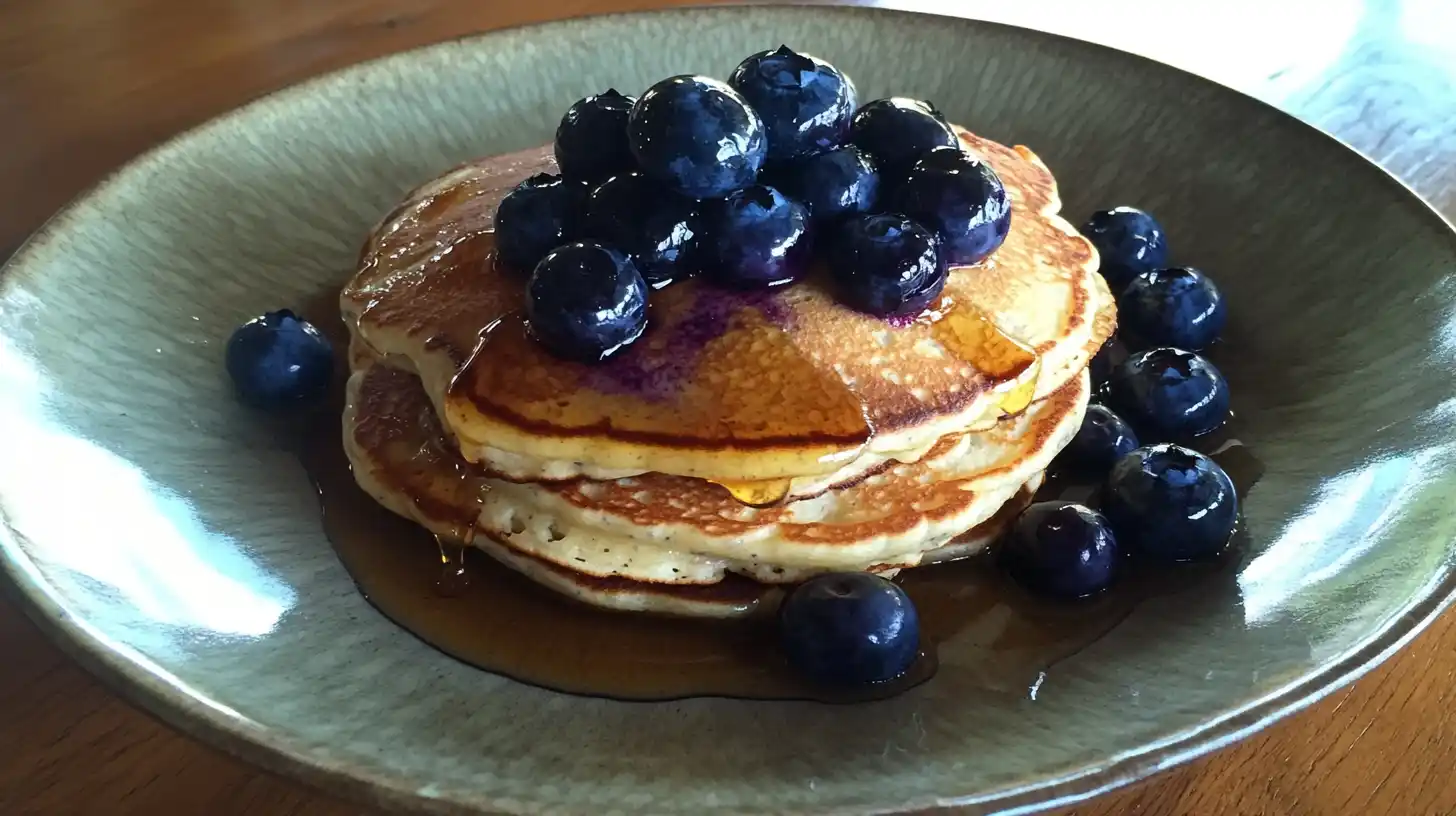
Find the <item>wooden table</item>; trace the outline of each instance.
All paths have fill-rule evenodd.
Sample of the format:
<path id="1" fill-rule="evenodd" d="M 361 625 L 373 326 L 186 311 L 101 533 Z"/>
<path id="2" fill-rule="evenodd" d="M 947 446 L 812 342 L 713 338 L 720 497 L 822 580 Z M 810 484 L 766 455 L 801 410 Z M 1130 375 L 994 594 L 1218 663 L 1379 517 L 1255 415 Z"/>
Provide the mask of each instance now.
<path id="1" fill-rule="evenodd" d="M 371 56 L 474 31 L 557 17 L 676 4 L 654 0 L 314 0 L 3 0 L 0 14 L 0 257 L 7 255 L 44 218 L 104 173 L 159 140 L 275 87 Z M 1447 0 L 1329 0 L 1323 3 L 1252 0 L 1142 4 L 1127 15 L 1115 15 L 1107 4 L 1024 0 L 1014 8 L 968 0 L 914 0 L 889 5 L 1023 21 L 1146 53 L 1254 93 L 1334 132 L 1405 179 L 1450 217 L 1456 216 L 1456 13 Z M 1456 615 L 1448 615 L 1390 663 L 1310 710 L 1210 758 L 1067 812 L 1085 816 L 1197 814 L 1343 815 L 1456 813 L 1456 694 Z M 344 814 L 361 809 L 262 773 L 169 730 L 117 699 L 64 657 L 12 608 L 0 606 L 0 813 Z"/>

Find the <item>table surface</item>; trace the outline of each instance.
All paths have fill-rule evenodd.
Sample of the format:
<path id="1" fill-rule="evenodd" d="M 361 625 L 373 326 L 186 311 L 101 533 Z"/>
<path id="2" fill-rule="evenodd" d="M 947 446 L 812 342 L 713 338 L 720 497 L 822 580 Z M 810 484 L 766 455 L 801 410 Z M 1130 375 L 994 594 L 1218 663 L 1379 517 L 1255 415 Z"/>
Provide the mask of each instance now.
<path id="1" fill-rule="evenodd" d="M 326 0 L 5 0 L 0 7 L 0 259 L 51 213 L 115 166 L 158 141 L 271 89 L 372 56 L 468 33 L 544 19 L 677 4 L 655 0 Z M 1238 0 L 1142 4 L 1134 25 L 1093 3 L 1027 0 L 1012 8 L 969 0 L 907 0 L 884 5 L 1021 22 L 1143 53 L 1214 78 L 1278 105 L 1342 137 L 1404 179 L 1449 217 L 1456 218 L 1456 14 L 1445 0 L 1329 0 L 1320 4 Z M 1067 811 L 1082 816 L 1198 814 L 1444 814 L 1456 812 L 1456 694 L 1456 615 L 1447 615 L 1389 663 L 1306 711 L 1216 755 Z M 58 652 L 15 608 L 0 602 L 0 813 L 345 814 L 362 809 L 263 773 L 170 730 L 124 703 Z"/>

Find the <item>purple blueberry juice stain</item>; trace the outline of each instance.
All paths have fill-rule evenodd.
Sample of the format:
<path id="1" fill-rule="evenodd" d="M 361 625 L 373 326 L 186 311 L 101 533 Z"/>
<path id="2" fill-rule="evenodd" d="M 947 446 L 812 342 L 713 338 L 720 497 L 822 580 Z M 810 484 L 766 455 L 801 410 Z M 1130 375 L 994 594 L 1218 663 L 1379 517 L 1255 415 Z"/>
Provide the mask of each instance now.
<path id="1" fill-rule="evenodd" d="M 793 313 L 774 292 L 761 290 L 744 291 L 720 288 L 700 282 L 691 306 L 683 319 L 668 327 L 653 324 L 650 311 L 648 328 L 635 344 L 636 349 L 629 349 L 604 363 L 590 367 L 583 384 L 599 393 L 632 396 L 651 403 L 672 401 L 681 392 L 681 386 L 695 373 L 702 350 L 711 342 L 727 332 L 735 314 L 744 309 L 755 309 L 771 324 L 787 331 L 792 327 Z M 641 353 L 660 344 L 656 354 Z M 666 339 L 658 339 L 665 332 Z"/>

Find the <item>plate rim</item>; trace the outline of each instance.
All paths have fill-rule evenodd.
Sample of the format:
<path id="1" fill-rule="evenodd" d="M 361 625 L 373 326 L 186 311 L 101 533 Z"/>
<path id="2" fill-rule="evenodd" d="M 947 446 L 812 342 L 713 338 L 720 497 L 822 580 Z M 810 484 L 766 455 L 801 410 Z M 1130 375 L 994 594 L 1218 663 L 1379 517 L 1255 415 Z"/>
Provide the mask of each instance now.
<path id="1" fill-rule="evenodd" d="M 24 539 L 0 505 L 0 591 L 59 649 L 110 691 L 173 729 L 248 764 L 350 801 L 420 813 L 523 813 L 500 801 L 475 804 L 430 796 L 404 776 L 352 774 L 348 761 L 270 737 L 277 730 L 261 727 L 223 703 L 190 692 L 185 682 L 128 647 L 112 642 L 84 620 L 71 614 L 19 543 Z M 947 811 L 1017 816 L 1080 803 L 1213 753 L 1309 707 L 1375 669 L 1425 631 L 1456 599 L 1456 567 L 1449 558 L 1417 591 L 1412 600 L 1344 656 L 1216 718 L 1186 729 L 1174 737 L 1066 774 L 1017 787 L 838 813 L 893 814 Z M 1145 69 L 1173 71 L 1190 81 L 1211 84 L 1273 114 L 1280 124 L 1332 142 L 1378 173 L 1382 184 L 1393 185 L 1451 239 L 1456 258 L 1456 225 L 1410 185 L 1369 156 L 1324 129 L 1228 84 L 1144 55 L 1075 36 L 1008 22 L 889 7 L 872 8 L 840 5 L 830 0 L 729 0 L 725 3 L 571 16 L 458 35 L 346 64 L 264 93 L 169 136 L 104 174 L 42 222 L 0 266 L 0 291 L 22 279 L 32 257 L 84 210 L 89 201 L 196 137 L 259 108 L 293 96 L 304 96 L 364 67 L 409 61 L 424 51 L 465 45 L 522 30 L 644 16 L 681 16 L 764 7 L 815 9 L 823 13 L 887 18 L 936 17 L 959 24 L 1010 30 L 1109 57 L 1142 63 Z M 806 816 L 826 812 L 817 809 L 777 812 Z"/>

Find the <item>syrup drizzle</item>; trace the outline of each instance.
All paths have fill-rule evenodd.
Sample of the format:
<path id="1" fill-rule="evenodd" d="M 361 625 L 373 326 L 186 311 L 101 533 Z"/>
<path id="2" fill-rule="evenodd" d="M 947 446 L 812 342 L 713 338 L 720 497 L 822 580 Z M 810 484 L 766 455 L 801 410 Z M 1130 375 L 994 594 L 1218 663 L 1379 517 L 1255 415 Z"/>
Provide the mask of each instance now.
<path id="1" fill-rule="evenodd" d="M 735 577 L 725 581 L 721 591 L 742 593 L 745 604 L 764 599 L 764 614 L 740 621 L 707 621 L 605 611 L 571 601 L 524 578 L 469 545 L 473 532 L 434 540 L 425 530 L 383 508 L 357 486 L 340 445 L 341 390 L 288 436 L 318 489 L 324 529 L 338 556 L 370 603 L 399 625 L 446 654 L 497 675 L 566 693 L 645 701 L 703 697 L 850 702 L 894 696 L 946 672 L 955 672 L 956 683 L 997 693 L 1024 695 L 1054 666 L 1110 631 L 1149 595 L 1183 590 L 1201 581 L 1233 580 L 1227 568 L 1218 563 L 1185 570 L 1171 580 L 1161 573 L 1133 575 L 1104 596 L 1073 605 L 1050 603 L 1027 595 L 999 573 L 985 556 L 910 570 L 898 579 L 916 603 L 921 618 L 923 655 L 905 676 L 889 683 L 845 692 L 808 685 L 790 670 L 777 650 L 771 610 L 778 592 Z M 1096 494 L 1087 485 L 1065 476 L 1048 480 L 1037 499 Z M 1233 425 L 1213 442 L 1224 450 L 1218 456 L 1235 472 L 1230 454 L 1258 463 L 1233 437 Z M 1244 469 L 1234 479 L 1243 492 L 1258 472 Z M 327 327 L 328 308 L 310 310 Z"/>

